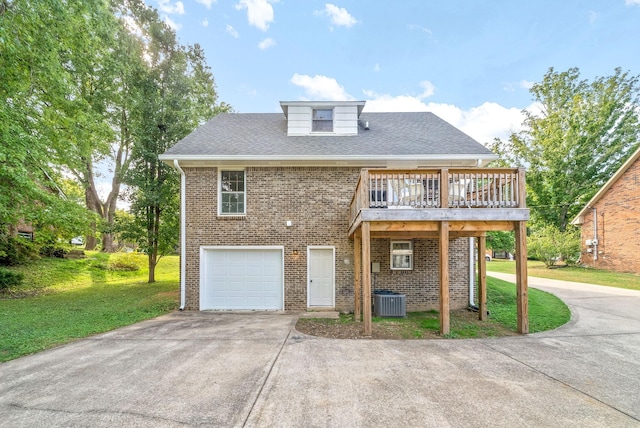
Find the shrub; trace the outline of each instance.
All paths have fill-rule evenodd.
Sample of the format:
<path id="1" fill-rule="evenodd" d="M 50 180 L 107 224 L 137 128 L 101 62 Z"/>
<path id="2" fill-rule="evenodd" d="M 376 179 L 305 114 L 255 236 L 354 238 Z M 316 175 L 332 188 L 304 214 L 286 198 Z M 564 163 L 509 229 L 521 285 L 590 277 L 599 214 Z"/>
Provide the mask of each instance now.
<path id="1" fill-rule="evenodd" d="M 8 269 L 0 267 L 0 290 L 7 289 L 7 288 L 21 285 L 24 277 L 22 273 L 12 271 Z"/>
<path id="2" fill-rule="evenodd" d="M 38 258 L 37 246 L 31 241 L 19 236 L 10 236 L 4 233 L 0 235 L 0 265 L 9 266 L 24 264 L 34 260 Z"/>
<path id="3" fill-rule="evenodd" d="M 528 239 L 527 247 L 530 257 L 534 259 L 540 260 L 549 268 L 555 265 L 558 260 L 564 260 L 566 264 L 570 266 L 575 265 L 580 255 L 580 237 L 579 230 L 573 229 L 562 232 L 553 226 L 546 226 L 535 231 Z"/>
<path id="4" fill-rule="evenodd" d="M 62 245 L 46 244 L 48 245 L 43 245 L 40 249 L 40 255 L 44 257 L 63 258 L 70 251 Z"/>
<path id="5" fill-rule="evenodd" d="M 139 256 L 134 253 L 113 253 L 109 258 L 107 265 L 107 269 L 114 271 L 136 271 L 140 269 L 139 260 Z"/>

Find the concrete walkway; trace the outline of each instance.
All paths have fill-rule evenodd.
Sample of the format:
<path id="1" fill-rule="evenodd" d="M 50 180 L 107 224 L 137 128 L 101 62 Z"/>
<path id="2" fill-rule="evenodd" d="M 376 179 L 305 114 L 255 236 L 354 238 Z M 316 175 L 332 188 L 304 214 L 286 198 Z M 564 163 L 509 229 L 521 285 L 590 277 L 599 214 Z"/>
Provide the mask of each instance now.
<path id="1" fill-rule="evenodd" d="M 556 283 L 530 278 L 530 284 L 551 291 L 567 301 L 573 312 L 573 321 L 560 329 L 547 333 L 493 339 L 471 340 L 380 341 L 374 340 L 331 340 L 303 335 L 293 328 L 298 314 L 253 313 L 247 314 L 202 313 L 176 313 L 83 340 L 0 365 L 0 427 L 111 426 L 160 427 L 198 426 L 315 427 L 369 426 L 496 427 L 531 426 L 568 427 L 640 427 L 640 293 L 604 287 Z"/>

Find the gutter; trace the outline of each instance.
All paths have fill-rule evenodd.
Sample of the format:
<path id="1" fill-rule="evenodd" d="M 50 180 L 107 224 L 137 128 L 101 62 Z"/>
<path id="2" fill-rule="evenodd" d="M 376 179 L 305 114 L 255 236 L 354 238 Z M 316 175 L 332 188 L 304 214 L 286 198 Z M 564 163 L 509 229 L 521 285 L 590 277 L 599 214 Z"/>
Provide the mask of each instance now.
<path id="1" fill-rule="evenodd" d="M 475 240 L 472 236 L 469 239 L 469 307 L 474 310 L 478 310 L 479 309 L 477 305 L 475 305 L 475 263 L 474 259 L 475 253 Z"/>
<path id="2" fill-rule="evenodd" d="M 180 255 L 180 305 L 179 310 L 183 312 L 186 302 L 185 286 L 186 260 L 186 223 L 185 219 L 186 217 L 186 179 L 185 174 L 181 167 L 180 167 L 178 159 L 174 159 L 173 165 L 180 174 L 181 178 L 180 205 L 180 246 L 181 250 Z"/>
<path id="3" fill-rule="evenodd" d="M 597 209 L 594 207 L 590 209 L 592 209 L 593 217 L 593 229 L 594 237 L 592 242 L 593 244 L 593 256 L 594 262 L 597 261 L 598 259 L 598 236 L 597 215 Z M 595 267 L 595 263 L 594 263 L 594 267 Z"/>

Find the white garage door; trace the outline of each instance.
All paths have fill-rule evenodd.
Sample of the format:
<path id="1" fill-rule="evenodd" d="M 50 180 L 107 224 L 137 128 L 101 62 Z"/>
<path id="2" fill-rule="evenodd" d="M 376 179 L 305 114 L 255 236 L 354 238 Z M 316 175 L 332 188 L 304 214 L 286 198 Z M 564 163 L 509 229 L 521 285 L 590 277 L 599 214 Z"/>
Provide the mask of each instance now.
<path id="1" fill-rule="evenodd" d="M 283 247 L 207 247 L 202 249 L 201 256 L 200 309 L 237 310 L 283 310 Z"/>

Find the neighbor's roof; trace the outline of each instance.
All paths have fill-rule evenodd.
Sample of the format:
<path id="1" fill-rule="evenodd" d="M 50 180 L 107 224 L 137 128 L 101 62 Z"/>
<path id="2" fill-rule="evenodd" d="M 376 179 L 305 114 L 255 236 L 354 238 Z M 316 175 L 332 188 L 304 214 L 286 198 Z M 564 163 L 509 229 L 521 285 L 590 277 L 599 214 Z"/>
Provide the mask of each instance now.
<path id="1" fill-rule="evenodd" d="M 584 216 L 602 197 L 634 163 L 634 162 L 640 158 L 640 148 L 638 148 L 616 172 L 600 189 L 582 209 L 578 214 L 571 222 L 571 224 L 578 225 L 583 224 L 584 220 Z"/>
<path id="2" fill-rule="evenodd" d="M 455 127 L 429 112 L 411 112 L 407 113 L 364 113 L 360 114 L 358 135 L 341 136 L 337 135 L 317 136 L 287 136 L 287 124 L 285 115 L 281 113 L 225 113 L 217 115 L 165 152 L 160 158 L 165 161 L 182 160 L 194 161 L 257 160 L 267 161 L 290 160 L 327 160 L 338 161 L 383 159 L 388 160 L 419 159 L 458 159 L 475 160 L 484 163 L 497 158 L 491 151 Z M 368 121 L 369 131 L 363 128 Z"/>

